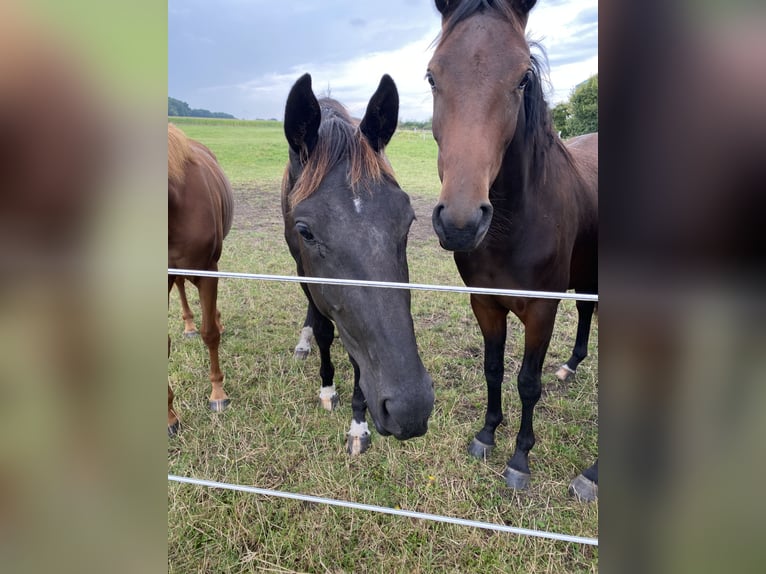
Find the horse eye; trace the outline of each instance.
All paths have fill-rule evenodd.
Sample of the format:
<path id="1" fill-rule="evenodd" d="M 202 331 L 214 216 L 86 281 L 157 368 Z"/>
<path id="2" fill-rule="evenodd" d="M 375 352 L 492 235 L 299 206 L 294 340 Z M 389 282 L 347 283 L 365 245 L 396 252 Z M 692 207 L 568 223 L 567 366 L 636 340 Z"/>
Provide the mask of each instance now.
<path id="1" fill-rule="evenodd" d="M 518 89 L 522 89 L 523 90 L 528 84 L 531 81 L 532 75 L 531 71 L 527 71 L 524 76 L 522 80 L 518 86 Z"/>
<path id="2" fill-rule="evenodd" d="M 314 241 L 314 237 L 309 228 L 306 224 L 302 222 L 298 222 L 295 227 L 299 234 L 308 242 Z"/>
<path id="3" fill-rule="evenodd" d="M 431 72 L 429 70 L 426 75 L 426 79 L 428 82 L 432 90 L 435 89 L 435 81 Z"/>

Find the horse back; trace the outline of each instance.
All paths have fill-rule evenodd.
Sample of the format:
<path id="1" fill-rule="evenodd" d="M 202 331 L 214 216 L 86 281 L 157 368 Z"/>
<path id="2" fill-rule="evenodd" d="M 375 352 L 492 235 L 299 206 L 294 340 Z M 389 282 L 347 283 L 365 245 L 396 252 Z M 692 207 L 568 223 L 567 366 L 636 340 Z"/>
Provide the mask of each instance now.
<path id="1" fill-rule="evenodd" d="M 169 125 L 168 158 L 168 200 L 169 258 L 171 266 L 208 269 L 220 258 L 223 241 L 231 227 L 233 216 L 233 194 L 230 184 L 212 151 L 202 144 L 185 136 L 180 147 L 176 147 L 171 138 L 171 130 Z"/>
<path id="2" fill-rule="evenodd" d="M 574 162 L 581 185 L 577 185 L 579 210 L 579 228 L 573 249 L 570 270 L 570 288 L 588 292 L 596 292 L 598 269 L 597 257 L 598 245 L 598 133 L 590 133 L 570 138 L 564 142 Z"/>

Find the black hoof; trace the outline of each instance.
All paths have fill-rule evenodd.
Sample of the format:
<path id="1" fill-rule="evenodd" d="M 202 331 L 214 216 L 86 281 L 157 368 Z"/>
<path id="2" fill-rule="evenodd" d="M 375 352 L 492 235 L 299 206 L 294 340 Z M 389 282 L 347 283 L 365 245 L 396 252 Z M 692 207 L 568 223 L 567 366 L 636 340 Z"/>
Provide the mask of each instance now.
<path id="1" fill-rule="evenodd" d="M 475 458 L 480 459 L 484 459 L 490 455 L 495 445 L 489 445 L 484 443 L 480 441 L 475 437 L 469 444 L 467 448 L 469 454 Z"/>
<path id="2" fill-rule="evenodd" d="M 225 399 L 213 400 L 209 400 L 209 407 L 212 412 L 223 412 L 229 405 L 231 401 L 228 397 Z"/>
<path id="3" fill-rule="evenodd" d="M 168 437 L 171 438 L 175 437 L 179 430 L 180 426 L 180 422 L 181 421 L 177 420 L 172 425 L 168 425 L 167 429 L 168 433 Z"/>
<path id="4" fill-rule="evenodd" d="M 598 496 L 598 485 L 584 476 L 582 473 L 575 478 L 571 482 L 568 489 L 569 493 L 580 501 L 587 502 L 592 502 L 596 500 Z"/>
<path id="5" fill-rule="evenodd" d="M 360 455 L 367 451 L 371 445 L 371 434 L 365 434 L 361 436 L 355 436 L 347 435 L 347 453 L 352 456 Z"/>
<path id="6" fill-rule="evenodd" d="M 518 471 L 508 466 L 507 465 L 503 473 L 507 486 L 516 490 L 524 490 L 528 488 L 531 475 L 529 474 Z"/>

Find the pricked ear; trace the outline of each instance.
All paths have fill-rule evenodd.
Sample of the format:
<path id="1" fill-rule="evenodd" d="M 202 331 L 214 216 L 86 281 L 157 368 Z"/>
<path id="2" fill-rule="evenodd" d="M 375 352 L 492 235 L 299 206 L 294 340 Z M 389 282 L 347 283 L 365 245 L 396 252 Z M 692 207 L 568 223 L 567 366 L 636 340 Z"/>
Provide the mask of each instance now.
<path id="1" fill-rule="evenodd" d="M 452 8 L 456 2 L 453 0 L 452 1 L 448 0 L 435 0 L 436 9 L 443 15 L 441 16 L 446 17 Z M 450 6 L 451 3 L 453 6 Z"/>
<path id="2" fill-rule="evenodd" d="M 513 3 L 514 8 L 518 14 L 527 19 L 528 14 L 535 5 L 537 0 L 515 0 Z"/>
<path id="3" fill-rule="evenodd" d="M 318 142 L 318 131 L 321 119 L 321 111 L 317 100 L 312 90 L 311 77 L 308 73 L 300 77 L 292 87 L 287 99 L 284 120 L 284 130 L 286 138 L 292 150 L 296 152 L 303 160 L 308 157 Z"/>
<path id="4" fill-rule="evenodd" d="M 379 86 L 371 98 L 364 116 L 360 124 L 361 131 L 376 152 L 381 151 L 388 143 L 396 130 L 398 122 L 399 100 L 398 92 L 395 83 L 389 75 L 385 74 L 381 79 Z"/>

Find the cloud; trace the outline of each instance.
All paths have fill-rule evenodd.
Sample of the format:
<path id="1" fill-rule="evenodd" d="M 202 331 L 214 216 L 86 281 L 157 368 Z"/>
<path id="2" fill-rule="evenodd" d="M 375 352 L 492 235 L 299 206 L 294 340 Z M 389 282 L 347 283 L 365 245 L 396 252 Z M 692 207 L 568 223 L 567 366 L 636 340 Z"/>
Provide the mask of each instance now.
<path id="1" fill-rule="evenodd" d="M 569 0 L 569 1 L 538 3 L 531 13 L 527 29 L 530 36 L 540 42 L 544 48 L 549 62 L 551 91 L 547 96 L 551 105 L 567 100 L 575 86 L 598 72 L 598 10 L 597 3 L 591 0 Z"/>
<path id="2" fill-rule="evenodd" d="M 329 86 L 333 96 L 348 106 L 354 115 L 362 114 L 383 73 L 391 74 L 399 88 L 401 119 L 425 120 L 431 116 L 431 93 L 423 77 L 441 22 L 431 1 L 390 0 L 383 12 L 378 3 L 330 0 L 320 3 L 296 0 L 286 5 L 258 0 L 224 0 L 214 4 L 187 0 L 180 11 L 173 0 L 169 9 L 169 93 L 195 107 L 227 112 L 243 118 L 282 118 L 285 100 L 292 84 L 302 73 L 311 72 L 316 90 L 325 90 Z M 548 96 L 552 104 L 567 99 L 573 87 L 598 71 L 598 13 L 596 0 L 560 0 L 538 4 L 531 13 L 528 29 L 532 38 L 541 40 L 550 62 L 550 80 L 554 90 Z M 213 39 L 215 44 L 201 42 L 200 38 Z"/>
<path id="3" fill-rule="evenodd" d="M 259 113 L 258 117 L 275 117 L 282 120 L 285 100 L 292 84 L 304 73 L 310 72 L 315 93 L 321 95 L 329 89 L 331 95 L 345 105 L 354 116 L 362 115 L 383 74 L 392 75 L 400 94 L 400 117 L 404 119 L 427 119 L 431 114 L 431 98 L 430 89 L 424 78 L 426 67 L 431 55 L 429 45 L 435 34 L 430 33 L 426 36 L 395 50 L 373 52 L 349 59 L 320 62 L 306 62 L 294 65 L 284 72 L 263 74 L 250 80 L 236 84 L 217 86 L 203 90 L 221 94 L 232 91 L 238 92 L 241 100 L 247 104 L 248 109 L 269 110 L 265 113 Z"/>

